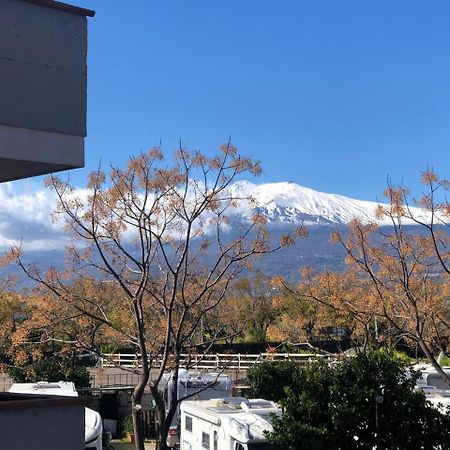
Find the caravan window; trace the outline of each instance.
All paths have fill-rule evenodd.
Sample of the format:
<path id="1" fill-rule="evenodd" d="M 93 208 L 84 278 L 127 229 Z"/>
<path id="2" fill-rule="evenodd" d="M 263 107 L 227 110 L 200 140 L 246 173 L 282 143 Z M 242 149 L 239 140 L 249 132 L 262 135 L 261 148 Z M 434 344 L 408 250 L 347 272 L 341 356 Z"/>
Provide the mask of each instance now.
<path id="1" fill-rule="evenodd" d="M 214 431 L 213 434 L 213 440 L 214 450 L 218 450 L 218 435 L 217 431 Z"/>
<path id="2" fill-rule="evenodd" d="M 208 433 L 202 432 L 202 448 L 209 450 L 210 448 L 210 436 Z"/>
<path id="3" fill-rule="evenodd" d="M 235 448 L 235 450 L 245 450 L 243 445 L 240 443 L 236 443 Z"/>
<path id="4" fill-rule="evenodd" d="M 185 430 L 191 432 L 192 432 L 192 417 L 189 416 L 185 416 Z"/>

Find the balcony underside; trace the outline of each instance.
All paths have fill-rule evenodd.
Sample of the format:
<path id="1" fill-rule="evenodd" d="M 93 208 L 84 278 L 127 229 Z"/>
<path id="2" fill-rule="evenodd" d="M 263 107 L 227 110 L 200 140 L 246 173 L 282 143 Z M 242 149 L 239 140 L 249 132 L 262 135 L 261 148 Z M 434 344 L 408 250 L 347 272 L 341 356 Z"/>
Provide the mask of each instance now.
<path id="1" fill-rule="evenodd" d="M 0 125 L 0 182 L 8 181 L 56 172 L 63 170 L 84 167 L 84 137 L 59 133 Z"/>

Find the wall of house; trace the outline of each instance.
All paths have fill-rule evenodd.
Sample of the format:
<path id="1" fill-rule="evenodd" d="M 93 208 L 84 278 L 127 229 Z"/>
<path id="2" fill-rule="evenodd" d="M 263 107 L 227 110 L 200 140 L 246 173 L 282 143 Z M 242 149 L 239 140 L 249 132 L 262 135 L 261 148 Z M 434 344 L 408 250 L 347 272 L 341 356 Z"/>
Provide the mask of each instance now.
<path id="1" fill-rule="evenodd" d="M 19 394 L 15 394 L 16 399 L 11 399 L 12 394 L 0 394 L 0 448 L 14 450 L 84 450 L 84 407 L 78 398 L 37 398 L 32 395 L 33 399 L 25 399 Z"/>
<path id="2" fill-rule="evenodd" d="M 3 91 L 0 97 L 0 124 L 81 136 L 86 136 L 86 92 L 87 74 L 86 65 L 87 43 L 87 17 L 32 3 L 15 0 L 1 0 L 0 5 L 0 85 Z"/>
<path id="3" fill-rule="evenodd" d="M 0 181 L 4 181 L 15 167 L 14 160 L 36 163 L 34 174 L 32 167 L 21 166 L 22 171 L 18 177 L 43 173 L 66 168 L 84 166 L 84 138 L 86 134 L 87 74 L 86 58 L 87 54 L 87 18 L 83 15 L 28 1 L 18 0 L 1 0 L 0 5 L 0 158 L 2 162 L 0 169 Z M 46 163 L 55 167 L 45 167 Z"/>

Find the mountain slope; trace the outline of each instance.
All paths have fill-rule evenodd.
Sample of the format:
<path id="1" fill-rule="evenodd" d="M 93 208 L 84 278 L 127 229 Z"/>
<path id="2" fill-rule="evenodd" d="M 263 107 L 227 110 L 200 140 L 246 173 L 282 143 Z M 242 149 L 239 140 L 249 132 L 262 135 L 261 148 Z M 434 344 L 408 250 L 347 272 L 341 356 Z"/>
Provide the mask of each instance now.
<path id="1" fill-rule="evenodd" d="M 241 181 L 234 184 L 230 189 L 233 194 L 240 197 L 252 196 L 257 204 L 256 210 L 264 214 L 267 218 L 269 223 L 285 223 L 298 224 L 303 222 L 309 224 L 348 224 L 352 219 L 357 218 L 366 223 L 376 220 L 379 224 L 390 224 L 388 219 L 377 220 L 374 214 L 379 203 L 352 199 L 339 195 L 320 192 L 290 182 L 269 183 L 256 185 L 247 181 Z M 244 205 L 239 208 L 239 214 L 244 217 L 250 217 L 252 209 L 250 205 Z M 413 208 L 416 213 L 423 217 L 423 213 L 418 208 Z"/>
<path id="2" fill-rule="evenodd" d="M 300 224 L 305 224 L 308 230 L 309 237 L 280 252 L 262 258 L 255 266 L 267 274 L 282 273 L 293 278 L 297 277 L 299 267 L 309 265 L 319 269 L 342 269 L 344 261 L 344 253 L 339 245 L 331 245 L 329 236 L 333 230 L 340 229 L 345 232 L 348 223 L 356 217 L 366 223 L 376 220 L 375 213 L 378 204 L 374 202 L 357 200 L 334 194 L 323 193 L 288 182 L 256 184 L 246 181 L 239 181 L 229 187 L 232 196 L 245 199 L 250 196 L 254 198 L 255 202 L 244 201 L 234 210 L 230 208 L 229 215 L 237 214 L 237 219 L 248 220 L 257 212 L 262 212 L 267 218 L 271 237 L 276 243 L 283 234 L 291 232 Z M 42 190 L 17 194 L 3 185 L 0 189 L 0 248 L 7 249 L 13 244 L 22 245 L 27 262 L 36 262 L 42 269 L 50 266 L 63 267 L 63 248 L 68 242 L 68 237 L 63 227 L 63 222 L 52 222 L 50 215 L 56 204 L 54 192 Z M 230 224 L 226 226 L 229 238 L 232 239 L 236 231 L 233 225 L 236 221 L 231 217 Z M 418 217 L 424 218 L 423 211 L 414 208 L 414 214 Z M 377 222 L 381 225 L 392 225 L 385 219 Z M 409 229 L 419 232 L 421 228 L 413 227 Z M 212 254 L 204 257 L 212 258 Z M 209 229 L 205 226 L 206 234 Z"/>

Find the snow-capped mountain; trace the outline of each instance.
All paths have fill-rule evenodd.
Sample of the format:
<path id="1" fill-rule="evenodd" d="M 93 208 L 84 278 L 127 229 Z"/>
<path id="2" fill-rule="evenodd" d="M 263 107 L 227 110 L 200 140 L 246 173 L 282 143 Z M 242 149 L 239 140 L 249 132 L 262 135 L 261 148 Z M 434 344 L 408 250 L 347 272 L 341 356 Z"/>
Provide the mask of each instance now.
<path id="1" fill-rule="evenodd" d="M 298 224 L 306 224 L 309 238 L 297 241 L 292 247 L 284 249 L 282 253 L 269 254 L 259 262 L 257 267 L 265 274 L 283 274 L 294 279 L 298 276 L 298 268 L 307 265 L 319 269 L 342 269 L 345 255 L 341 246 L 330 244 L 330 233 L 338 228 L 345 233 L 346 225 L 355 217 L 367 223 L 375 220 L 376 202 L 357 200 L 334 194 L 328 194 L 287 182 L 256 184 L 246 181 L 240 181 L 230 186 L 231 196 L 243 199 L 253 198 L 254 202 L 242 201 L 235 211 L 229 210 L 229 214 L 236 213 L 243 221 L 247 220 L 258 211 L 266 216 L 269 223 L 270 238 L 277 242 L 283 234 L 290 233 Z M 0 187 L 0 250 L 4 251 L 15 244 L 20 244 L 28 261 L 46 268 L 50 266 L 58 267 L 63 265 L 63 249 L 69 240 L 62 221 L 56 222 L 51 220 L 51 212 L 55 209 L 56 201 L 54 192 L 45 189 L 18 193 L 13 190 L 11 185 L 5 184 Z M 414 208 L 415 217 L 424 217 L 423 211 Z M 231 238 L 234 231 L 232 223 L 227 227 Z M 388 220 L 383 220 L 380 225 L 391 225 Z"/>
<path id="2" fill-rule="evenodd" d="M 377 220 L 375 213 L 378 203 L 353 199 L 339 195 L 320 192 L 294 183 L 287 182 L 256 184 L 246 181 L 239 181 L 231 187 L 233 195 L 243 198 L 250 196 L 254 199 L 257 206 L 253 207 L 248 202 L 240 206 L 238 213 L 244 217 L 250 216 L 252 212 L 259 211 L 265 215 L 269 223 L 296 224 L 347 224 L 353 219 L 357 218 L 365 223 L 376 221 L 380 224 L 390 224 L 388 219 Z M 423 218 L 423 212 L 416 208 L 412 208 L 415 214 Z"/>

